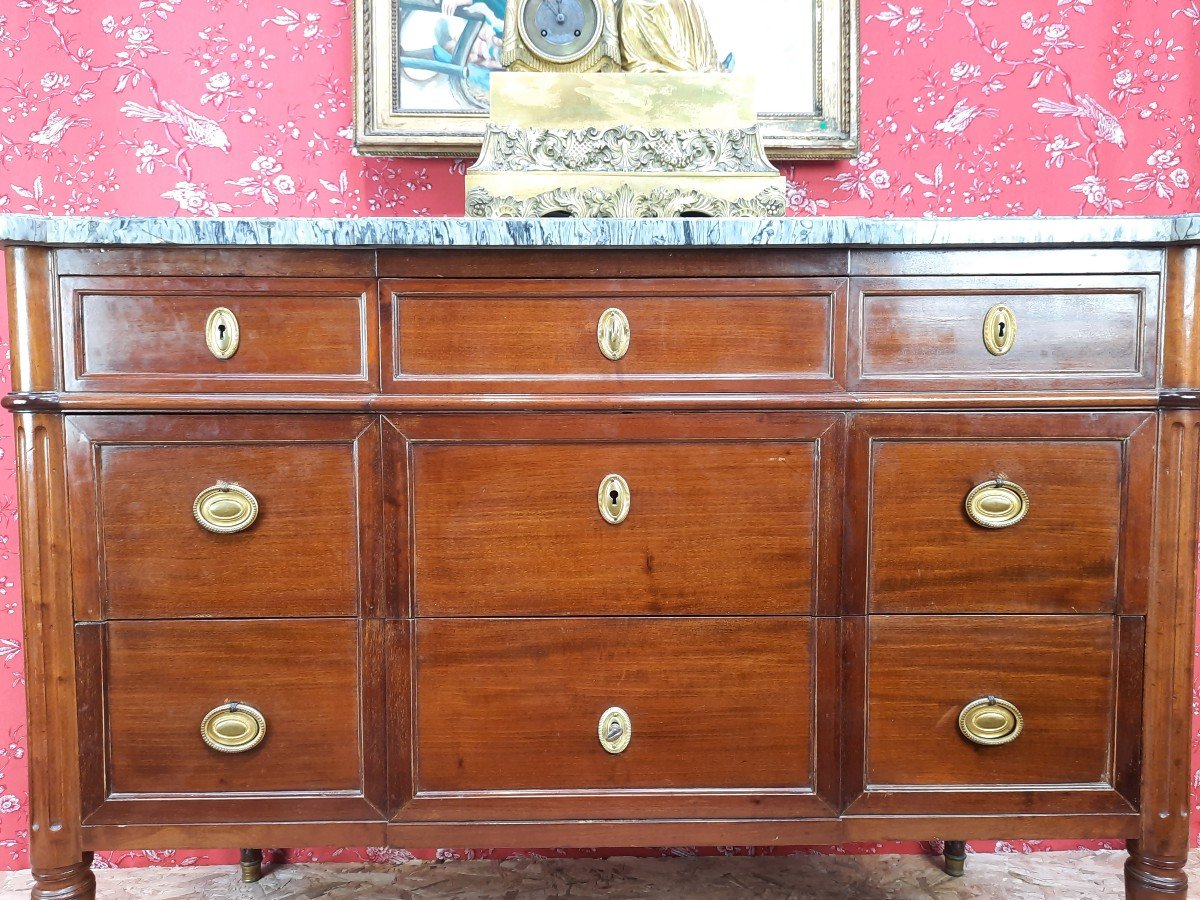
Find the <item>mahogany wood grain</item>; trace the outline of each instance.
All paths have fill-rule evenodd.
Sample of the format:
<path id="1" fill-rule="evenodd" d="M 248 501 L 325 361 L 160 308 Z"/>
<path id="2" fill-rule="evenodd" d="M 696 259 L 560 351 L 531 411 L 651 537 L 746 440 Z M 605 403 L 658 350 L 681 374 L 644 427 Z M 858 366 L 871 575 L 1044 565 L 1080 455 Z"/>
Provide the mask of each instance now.
<path id="1" fill-rule="evenodd" d="M 856 493 L 870 492 L 854 501 L 861 515 L 847 515 L 848 612 L 1020 612 L 1024 613 L 1143 612 L 1146 606 L 1150 512 L 1143 499 L 1153 493 L 1154 417 L 1139 413 L 1069 414 L 938 414 L 921 417 L 890 413 L 857 415 L 852 420 L 849 482 Z M 1001 476 L 1026 490 L 1030 502 L 1025 520 L 1004 529 L 985 528 L 969 520 L 964 501 L 973 487 Z"/>
<path id="2" fill-rule="evenodd" d="M 297 277 L 366 278 L 375 275 L 375 251 L 353 248 L 340 248 L 335 250 L 219 247 L 144 247 L 95 247 L 61 248 L 54 251 L 58 273 L 62 275 L 97 276 L 194 277 Z"/>
<path id="3" fill-rule="evenodd" d="M 376 352 L 378 314 L 374 283 L 359 279 L 307 279 L 64 277 L 59 280 L 64 324 L 65 384 L 70 390 L 214 391 L 371 391 L 378 383 Z M 228 308 L 237 317 L 240 339 L 234 356 L 218 360 L 206 347 L 205 332 L 208 315 L 218 307 Z"/>
<path id="4" fill-rule="evenodd" d="M 1001 248 L 977 247 L 942 248 L 857 248 L 850 251 L 850 274 L 876 276 L 947 276 L 960 279 L 981 276 L 1044 275 L 1092 276 L 1135 273 L 1158 274 L 1163 268 L 1163 249 L 1155 247 L 1074 246 L 1044 247 L 1027 247 Z"/>
<path id="5" fill-rule="evenodd" d="M 5 250 L 11 357 L 11 388 L 13 392 L 56 391 L 62 388 L 58 311 L 55 302 L 56 255 L 47 248 L 31 247 L 10 247 Z"/>
<path id="6" fill-rule="evenodd" d="M 401 817 L 478 818 L 520 819 L 542 815 L 622 819 L 665 814 L 674 817 L 812 815 L 830 809 L 816 798 L 817 706 L 837 703 L 832 692 L 819 701 L 815 688 L 815 637 L 811 619 L 790 617 L 630 619 L 577 617 L 570 620 L 424 619 L 415 624 L 414 741 L 416 799 Z M 602 712 L 617 705 L 630 714 L 632 740 L 624 752 L 614 755 L 601 748 L 597 732 Z"/>
<path id="7" fill-rule="evenodd" d="M 969 616 L 872 616 L 868 628 L 865 799 L 856 808 L 867 812 L 936 811 L 938 791 L 960 788 L 992 789 L 992 794 L 975 796 L 975 811 L 1007 812 L 994 789 L 1014 790 L 1034 786 L 1091 792 L 1114 784 L 1112 747 L 1117 743 L 1115 705 L 1118 659 L 1115 620 L 1105 616 Z M 1014 742 L 999 746 L 978 746 L 959 732 L 958 716 L 965 704 L 990 695 L 1014 703 L 1024 717 L 1024 729 Z M 906 789 L 904 799 L 870 797 L 916 786 L 925 789 L 921 795 Z M 1137 740 L 1137 733 L 1121 735 L 1122 740 Z"/>
<path id="8" fill-rule="evenodd" d="M 543 392 L 571 385 L 580 391 L 670 390 L 674 387 L 715 391 L 779 389 L 831 390 L 838 386 L 843 363 L 846 281 L 827 279 L 705 279 L 527 281 L 458 280 L 382 282 L 381 292 L 392 313 L 382 349 L 388 362 L 385 390 L 395 392 Z M 629 351 L 618 361 L 606 359 L 597 345 L 597 323 L 605 308 L 617 307 L 629 317 Z"/>
<path id="9" fill-rule="evenodd" d="M 360 607 L 368 614 L 376 608 L 379 530 L 378 433 L 375 421 L 362 417 L 305 417 L 104 416 L 71 418 L 67 424 L 74 503 L 73 526 L 79 551 L 74 569 L 80 619 L 119 618 L 354 615 Z M 237 483 L 251 492 L 259 503 L 258 518 L 246 531 L 229 534 L 211 533 L 198 524 L 192 507 L 198 492 L 219 482 Z"/>
<path id="10" fill-rule="evenodd" d="M 849 385 L 860 390 L 912 390 L 927 382 L 940 387 L 1033 389 L 1076 385 L 1093 388 L 1148 388 L 1154 386 L 1158 343 L 1157 316 L 1160 283 L 1155 276 L 1007 276 L 950 278 L 858 278 L 851 281 Z M 990 307 L 1004 303 L 1015 314 L 1016 328 L 1012 349 L 1000 356 L 991 355 L 983 343 L 983 321 Z"/>
<path id="11" fill-rule="evenodd" d="M 408 449 L 394 453 L 408 487 L 410 549 L 395 559 L 410 566 L 413 604 L 418 615 L 629 615 L 834 612 L 836 600 L 835 552 L 841 456 L 840 416 L 577 416 L 440 418 L 395 421 Z M 597 489 L 610 472 L 620 474 L 629 485 L 630 513 L 615 526 L 600 517 Z"/>
<path id="12" fill-rule="evenodd" d="M 1200 296 L 1200 246 L 1180 246 L 1167 250 L 1164 308 L 1164 341 L 1161 383 L 1163 389 L 1200 391 L 1200 312 L 1197 308 L 1197 300 Z"/>
<path id="13" fill-rule="evenodd" d="M 1189 849 L 1189 820 L 1191 773 L 1191 723 L 1196 603 L 1197 521 L 1200 516 L 1200 412 L 1172 411 L 1161 414 L 1159 438 L 1158 492 L 1154 502 L 1158 523 L 1154 538 L 1154 601 L 1148 609 L 1142 758 L 1142 832 L 1131 844 L 1125 871 L 1127 898 L 1141 900 L 1163 896 L 1186 896 L 1188 880 L 1183 870 Z"/>

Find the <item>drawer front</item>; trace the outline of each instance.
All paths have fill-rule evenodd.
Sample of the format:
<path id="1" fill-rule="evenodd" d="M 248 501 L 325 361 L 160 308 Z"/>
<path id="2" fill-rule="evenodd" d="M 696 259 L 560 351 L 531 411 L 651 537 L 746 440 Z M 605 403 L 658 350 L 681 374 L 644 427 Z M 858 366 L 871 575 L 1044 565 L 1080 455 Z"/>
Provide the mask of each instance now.
<path id="1" fill-rule="evenodd" d="M 369 718 L 366 694 L 378 695 L 379 635 L 360 634 L 355 620 L 256 620 L 193 622 L 116 622 L 78 627 L 84 697 L 81 724 L 85 746 L 103 747 L 104 765 L 85 768 L 84 791 L 100 819 L 118 818 L 121 810 L 140 815 L 138 821 L 160 821 L 171 815 L 196 816 L 181 821 L 203 821 L 224 805 L 229 813 L 241 803 L 244 819 L 260 815 L 302 819 L 322 812 L 335 817 L 364 816 L 370 809 L 364 797 L 382 786 L 378 724 Z"/>
<path id="2" fill-rule="evenodd" d="M 1075 792 L 1066 809 L 1124 807 L 1136 802 L 1136 761 L 1140 716 L 1142 619 L 1101 616 L 992 617 L 872 616 L 867 627 L 865 754 L 865 797 L 852 811 L 934 810 L 949 813 L 974 790 L 976 814 L 1008 810 L 1013 803 L 1023 812 L 1049 812 L 1065 796 Z"/>
<path id="3" fill-rule="evenodd" d="M 851 341 L 850 380 L 852 389 L 927 390 L 941 387 L 1010 389 L 1153 389 L 1157 350 L 1158 278 L 1146 275 L 1073 276 L 991 276 L 919 278 L 859 278 L 852 281 Z"/>
<path id="4" fill-rule="evenodd" d="M 377 385 L 376 353 L 378 312 L 374 282 L 364 279 L 122 278 L 61 278 L 67 389 L 85 391 L 255 391 L 368 392 Z M 214 344 L 221 355 L 211 350 L 207 335 L 210 317 L 221 308 L 229 315 L 213 320 Z M 228 355 L 234 333 L 237 344 Z"/>
<path id="5" fill-rule="evenodd" d="M 378 476 L 377 425 L 363 417 L 312 417 L 94 416 L 69 419 L 78 619 L 350 615 L 373 608 Z"/>
<path id="6" fill-rule="evenodd" d="M 413 606 L 419 616 L 803 613 L 836 602 L 836 512 L 841 418 L 837 416 L 550 416 L 456 417 L 398 420 L 395 483 L 409 486 L 411 523 L 395 532 L 409 535 L 412 550 L 395 556 L 412 567 Z"/>
<path id="7" fill-rule="evenodd" d="M 608 818 L 663 808 L 671 818 L 704 808 L 762 816 L 773 803 L 816 803 L 817 629 L 811 619 L 794 617 L 639 619 L 605 618 L 510 620 L 426 619 L 414 624 L 414 799 L 404 814 L 414 817 L 452 815 L 466 797 L 498 814 L 549 815 L 565 810 Z M 835 632 L 829 621 L 821 625 L 828 650 L 836 648 Z M 766 806 L 756 807 L 748 791 L 763 792 Z M 395 738 L 402 746 L 411 736 L 399 733 Z"/>
<path id="8" fill-rule="evenodd" d="M 1143 413 L 1120 414 L 1016 414 L 931 415 L 887 414 L 857 416 L 852 427 L 850 480 L 856 503 L 869 514 L 848 520 L 850 580 L 848 606 L 853 612 L 1025 612 L 1030 613 L 1143 612 L 1147 600 L 1149 506 L 1142 500 L 1153 492 L 1154 417 Z"/>
<path id="9" fill-rule="evenodd" d="M 803 390 L 832 389 L 839 368 L 845 279 L 765 279 L 637 280 L 619 281 L 537 281 L 383 282 L 392 312 L 390 363 L 391 390 L 460 390 L 476 391 L 543 390 L 569 380 L 572 390 L 644 390 L 651 381 L 657 390 L 670 390 L 677 381 L 690 390 L 766 389 L 777 384 L 803 382 Z"/>

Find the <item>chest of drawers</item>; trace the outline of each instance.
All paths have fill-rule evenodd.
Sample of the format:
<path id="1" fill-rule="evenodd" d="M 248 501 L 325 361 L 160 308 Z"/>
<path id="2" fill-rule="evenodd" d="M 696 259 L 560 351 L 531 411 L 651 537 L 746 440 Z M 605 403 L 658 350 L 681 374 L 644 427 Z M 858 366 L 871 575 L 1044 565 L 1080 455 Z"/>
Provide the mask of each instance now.
<path id="1" fill-rule="evenodd" d="M 592 249 L 67 247 L 16 242 L 8 250 L 9 286 L 29 686 L 34 897 L 91 898 L 90 851 L 153 846 L 603 846 L 946 839 L 952 867 L 964 839 L 1127 838 L 1129 898 L 1183 896 L 1188 827 L 1191 667 L 1200 440 L 1198 247 L 1169 240 L 1132 245 Z"/>

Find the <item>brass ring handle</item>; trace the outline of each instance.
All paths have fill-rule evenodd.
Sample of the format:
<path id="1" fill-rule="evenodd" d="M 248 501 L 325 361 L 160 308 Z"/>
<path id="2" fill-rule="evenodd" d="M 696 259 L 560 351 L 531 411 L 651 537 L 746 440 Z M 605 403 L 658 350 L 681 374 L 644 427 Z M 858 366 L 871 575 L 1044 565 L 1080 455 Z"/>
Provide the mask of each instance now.
<path id="1" fill-rule="evenodd" d="M 266 720 L 262 713 L 250 705 L 232 702 L 218 706 L 205 715 L 200 728 L 202 738 L 209 747 L 222 753 L 241 753 L 251 750 L 262 742 L 266 733 Z"/>
<path id="2" fill-rule="evenodd" d="M 1016 317 L 1012 309 L 1002 304 L 998 304 L 991 307 L 984 317 L 983 330 L 983 339 L 985 347 L 992 356 L 1002 356 L 1009 352 L 1015 343 L 1016 333 Z"/>
<path id="3" fill-rule="evenodd" d="M 249 528 L 256 520 L 259 510 L 258 501 L 252 493 L 239 485 L 220 481 L 201 491 L 195 499 L 193 510 L 197 522 L 208 531 L 216 533 L 236 533 Z"/>
<path id="4" fill-rule="evenodd" d="M 237 352 L 240 336 L 238 321 L 234 313 L 226 307 L 217 307 L 209 314 L 205 329 L 205 338 L 207 347 L 214 357 L 222 360 L 231 358 Z"/>
<path id="5" fill-rule="evenodd" d="M 603 519 L 610 524 L 617 525 L 625 520 L 629 512 L 631 500 L 630 489 L 625 479 L 620 474 L 612 473 L 603 478 L 600 483 L 597 494 L 597 502 L 600 513 Z"/>
<path id="6" fill-rule="evenodd" d="M 599 741 L 604 750 L 613 755 L 622 753 L 629 745 L 632 735 L 632 727 L 631 720 L 627 712 L 621 708 L 614 706 L 604 711 L 601 715 L 598 725 L 598 735 Z"/>
<path id="7" fill-rule="evenodd" d="M 627 317 L 619 308 L 608 308 L 600 316 L 597 323 L 597 341 L 602 354 L 607 358 L 614 361 L 619 360 L 624 357 L 629 349 L 631 334 L 629 321 Z"/>
<path id="8" fill-rule="evenodd" d="M 1029 509 L 1029 497 L 1025 490 L 1019 485 L 1006 479 L 1004 475 L 998 475 L 994 480 L 979 484 L 968 493 L 965 502 L 967 516 L 976 524 L 989 529 L 1009 528 L 1024 519 Z"/>
<path id="9" fill-rule="evenodd" d="M 962 709 L 958 722 L 960 731 L 966 738 L 974 743 L 985 746 L 998 746 L 1012 742 L 1021 734 L 1024 725 L 1022 715 L 1016 706 L 1010 702 L 994 696 L 988 696 L 971 702 Z"/>

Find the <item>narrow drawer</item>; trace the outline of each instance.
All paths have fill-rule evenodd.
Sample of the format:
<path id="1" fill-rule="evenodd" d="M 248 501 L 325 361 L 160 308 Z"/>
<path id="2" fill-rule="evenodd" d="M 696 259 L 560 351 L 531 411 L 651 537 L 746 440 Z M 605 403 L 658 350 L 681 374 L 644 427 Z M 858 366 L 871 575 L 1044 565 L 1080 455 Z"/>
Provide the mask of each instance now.
<path id="1" fill-rule="evenodd" d="M 576 280 L 384 282 L 382 290 L 391 307 L 390 389 L 495 391 L 552 389 L 566 379 L 578 390 L 644 389 L 648 381 L 665 391 L 677 382 L 688 389 L 731 390 L 800 382 L 805 390 L 831 389 L 839 371 L 845 279 L 766 279 Z"/>
<path id="2" fill-rule="evenodd" d="M 818 628 L 824 629 L 826 650 L 836 652 L 833 625 L 798 617 L 638 619 L 616 617 L 563 620 L 421 620 L 415 623 L 413 684 L 416 698 L 412 732 L 396 732 L 393 746 L 413 741 L 415 797 L 404 814 L 411 817 L 455 815 L 474 802 L 476 815 L 545 816 L 562 812 L 604 818 L 659 813 L 763 816 L 776 804 L 813 811 L 817 793 L 818 719 L 836 704 L 834 692 L 818 701 Z"/>
<path id="3" fill-rule="evenodd" d="M 1153 389 L 1157 347 L 1158 278 L 1151 275 L 1072 276 L 866 277 L 852 279 L 850 388 L 866 390 L 928 390 L 943 386 L 959 389 Z"/>
<path id="4" fill-rule="evenodd" d="M 80 619 L 353 615 L 373 604 L 378 478 L 377 425 L 365 417 L 308 416 L 91 416 L 69 418 L 77 615 Z"/>
<path id="5" fill-rule="evenodd" d="M 856 416 L 851 430 L 851 484 L 856 496 L 853 502 L 868 513 L 849 522 L 851 568 L 850 611 L 905 612 L 1141 613 L 1146 605 L 1148 504 L 1140 501 L 1153 492 L 1154 416 L 1143 413 L 1087 414 L 983 414 L 877 414 Z"/>
<path id="6" fill-rule="evenodd" d="M 867 625 L 865 748 L 865 794 L 852 811 L 1024 812 L 1128 810 L 1136 807 L 1138 734 L 1140 730 L 1141 652 L 1144 620 L 1096 616 L 872 616 Z"/>
<path id="7" fill-rule="evenodd" d="M 115 622 L 79 626 L 83 741 L 97 752 L 84 766 L 84 795 L 98 820 L 120 819 L 120 810 L 136 814 L 135 821 L 208 821 L 243 805 L 242 818 L 366 817 L 371 808 L 363 797 L 381 786 L 377 726 L 367 715 L 365 696 L 379 691 L 377 650 L 382 640 L 369 634 L 360 639 L 358 622 L 349 619 L 304 621 Z"/>
<path id="8" fill-rule="evenodd" d="M 410 550 L 395 557 L 413 568 L 411 580 L 402 572 L 399 583 L 412 586 L 415 613 L 423 616 L 741 614 L 806 613 L 836 603 L 837 483 L 840 464 L 841 416 L 824 415 L 649 415 L 430 417 L 399 420 L 394 482 L 408 485 L 410 524 L 395 531 L 409 536 Z"/>
<path id="9" fill-rule="evenodd" d="M 69 390 L 90 391 L 220 392 L 241 391 L 368 392 L 377 386 L 375 355 L 378 316 L 375 283 L 367 279 L 84 277 L 67 277 L 59 280 L 63 307 L 66 385 Z M 210 319 L 215 336 L 208 338 Z"/>

